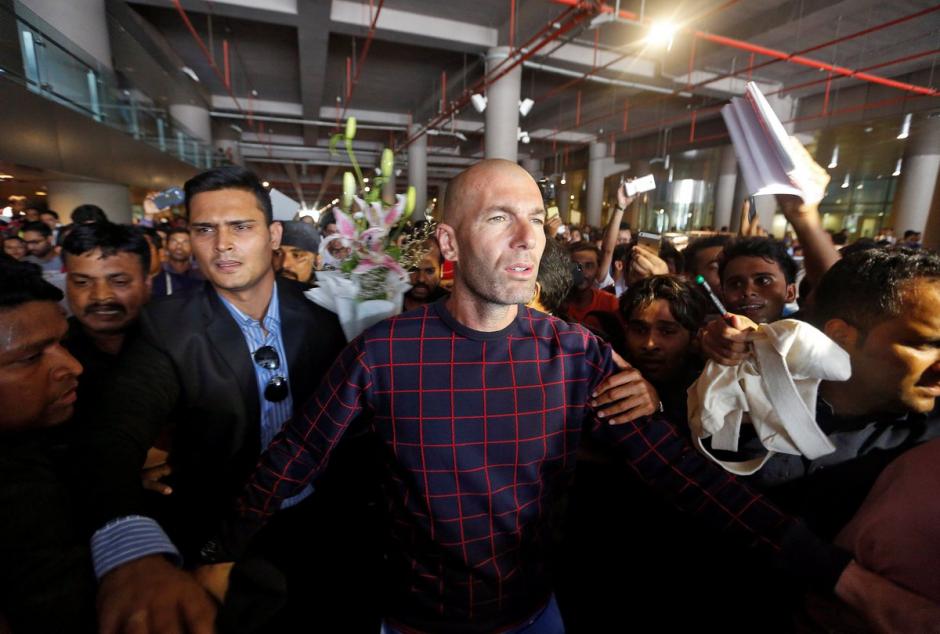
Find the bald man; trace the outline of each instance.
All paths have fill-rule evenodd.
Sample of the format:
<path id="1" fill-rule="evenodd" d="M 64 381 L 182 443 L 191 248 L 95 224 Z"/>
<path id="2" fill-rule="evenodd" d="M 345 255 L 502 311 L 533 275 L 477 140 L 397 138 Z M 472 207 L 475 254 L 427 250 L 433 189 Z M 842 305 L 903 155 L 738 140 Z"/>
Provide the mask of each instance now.
<path id="1" fill-rule="evenodd" d="M 228 561 L 241 553 L 250 536 L 288 499 L 321 475 L 332 451 L 345 435 L 371 433 L 384 447 L 384 482 L 390 514 L 383 632 L 564 632 L 547 571 L 554 505 L 570 484 L 583 431 L 616 447 L 628 464 L 687 509 L 752 543 L 756 540 L 768 550 L 779 550 L 793 569 L 832 587 L 837 579 L 865 574 L 844 552 L 821 543 L 805 529 L 692 450 L 672 425 L 655 415 L 621 425 L 610 425 L 592 404 L 592 395 L 615 370 L 610 348 L 583 329 L 523 306 L 533 295 L 539 260 L 545 245 L 545 212 L 538 186 L 528 173 L 509 161 L 488 160 L 469 168 L 452 181 L 436 236 L 444 257 L 455 264 L 455 282 L 450 298 L 392 318 L 370 328 L 345 349 L 305 408 L 304 415 L 289 422 L 264 453 L 239 502 L 239 513 L 202 552 L 207 564 Z M 330 543 L 313 543 L 304 548 L 330 548 Z"/>

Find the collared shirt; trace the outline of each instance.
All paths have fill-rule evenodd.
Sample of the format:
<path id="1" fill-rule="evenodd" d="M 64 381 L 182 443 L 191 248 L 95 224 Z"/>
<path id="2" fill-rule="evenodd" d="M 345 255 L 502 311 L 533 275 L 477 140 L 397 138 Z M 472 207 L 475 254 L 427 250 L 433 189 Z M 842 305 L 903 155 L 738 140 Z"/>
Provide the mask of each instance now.
<path id="1" fill-rule="evenodd" d="M 244 338 L 250 355 L 267 344 L 275 349 L 280 360 L 280 367 L 275 370 L 268 370 L 251 360 L 256 378 L 260 408 L 261 449 L 265 449 L 293 413 L 293 401 L 291 393 L 284 400 L 275 403 L 264 398 L 264 391 L 269 381 L 277 375 L 289 382 L 289 374 L 281 331 L 281 325 L 277 286 L 275 283 L 264 321 L 256 320 L 242 312 L 219 294 L 220 299 L 238 326 Z M 115 519 L 97 531 L 92 538 L 92 554 L 95 572 L 99 579 L 115 567 L 147 555 L 165 554 L 179 562 L 179 553 L 157 522 L 150 518 L 142 516 L 130 516 Z M 312 493 L 312 486 L 308 485 L 296 495 L 283 502 L 283 508 L 296 504 Z"/>
<path id="2" fill-rule="evenodd" d="M 244 313 L 223 297 L 219 297 L 232 316 L 241 331 L 252 357 L 252 363 L 256 379 L 260 409 L 261 449 L 266 449 L 284 424 L 290 419 L 293 413 L 293 404 L 292 393 L 279 402 L 273 402 L 266 399 L 264 395 L 268 383 L 275 377 L 282 377 L 289 382 L 289 373 L 286 361 L 286 355 L 282 337 L 277 285 L 274 284 L 271 300 L 263 320 L 259 321 Z M 256 351 L 265 346 L 270 346 L 274 348 L 280 361 L 280 367 L 274 370 L 267 369 L 255 362 L 253 356 Z M 284 509 L 297 503 L 312 493 L 312 488 L 307 487 L 304 491 L 281 504 Z"/>

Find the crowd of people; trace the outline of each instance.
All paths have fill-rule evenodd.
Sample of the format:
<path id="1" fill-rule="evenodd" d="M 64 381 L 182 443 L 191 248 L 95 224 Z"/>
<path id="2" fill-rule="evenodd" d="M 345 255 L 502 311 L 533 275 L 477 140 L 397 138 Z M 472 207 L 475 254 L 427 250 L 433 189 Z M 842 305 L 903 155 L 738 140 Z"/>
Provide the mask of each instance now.
<path id="1" fill-rule="evenodd" d="M 347 342 L 337 316 L 304 297 L 320 270 L 338 269 L 349 254 L 332 214 L 275 223 L 268 193 L 254 173 L 235 166 L 210 169 L 185 183 L 185 213 L 160 221 L 149 198 L 143 223 L 113 224 L 102 209 L 83 204 L 64 226 L 55 211 L 28 210 L 4 227 L 0 269 L 0 609 L 0 632 L 280 632 L 287 631 L 544 633 L 714 626 L 730 631 L 940 631 L 940 507 L 933 485 L 940 482 L 940 257 L 910 231 L 898 244 L 889 232 L 849 244 L 823 230 L 818 209 L 788 195 L 777 200 L 795 235 L 786 240 L 713 231 L 683 248 L 640 241 L 622 219 L 635 200 L 620 190 L 604 230 L 560 226 L 529 173 L 508 161 L 484 160 L 450 182 L 440 217 L 412 272 L 401 312 Z M 734 396 L 746 382 L 771 400 L 795 382 L 825 453 L 769 452 L 759 407 Z M 792 322 L 786 384 L 756 362 L 756 347 Z M 712 416 L 744 421 L 731 448 L 700 430 L 699 386 L 711 390 Z M 849 378 L 812 373 L 829 356 L 845 357 Z M 717 370 L 735 377 L 727 392 L 700 382 Z M 838 355 L 800 339 L 801 327 L 816 331 Z M 719 464 L 757 461 L 761 468 L 735 476 Z"/>

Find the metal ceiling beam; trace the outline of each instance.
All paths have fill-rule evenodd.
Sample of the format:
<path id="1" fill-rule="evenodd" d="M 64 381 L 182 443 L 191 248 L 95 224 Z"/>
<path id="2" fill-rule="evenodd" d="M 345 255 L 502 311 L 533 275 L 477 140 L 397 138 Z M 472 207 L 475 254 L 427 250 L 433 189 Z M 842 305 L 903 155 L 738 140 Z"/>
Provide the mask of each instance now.
<path id="1" fill-rule="evenodd" d="M 329 30 L 322 27 L 329 22 L 330 3 L 319 0 L 297 0 L 298 18 L 297 39 L 298 43 L 300 88 L 303 116 L 308 119 L 316 119 L 322 105 L 328 55 Z M 306 144 L 315 145 L 320 135 L 317 126 L 305 126 L 303 134 Z"/>

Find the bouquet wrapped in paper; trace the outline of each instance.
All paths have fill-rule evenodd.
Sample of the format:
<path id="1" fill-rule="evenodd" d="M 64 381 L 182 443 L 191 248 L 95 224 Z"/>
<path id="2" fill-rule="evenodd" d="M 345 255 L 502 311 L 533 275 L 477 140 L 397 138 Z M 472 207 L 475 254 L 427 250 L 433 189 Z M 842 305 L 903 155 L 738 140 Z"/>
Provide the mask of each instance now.
<path id="1" fill-rule="evenodd" d="M 407 195 L 397 195 L 393 204 L 383 201 L 380 196 L 382 186 L 390 177 L 394 168 L 393 153 L 387 149 L 382 153 L 381 176 L 376 177 L 371 187 L 366 187 L 352 150 L 351 141 L 355 134 L 355 119 L 349 119 L 345 134 L 334 137 L 333 142 L 344 139 L 355 173 L 345 172 L 343 180 L 343 196 L 341 205 L 333 208 L 338 231 L 321 242 L 321 253 L 329 253 L 331 242 L 340 242 L 345 255 L 332 270 L 316 272 L 318 286 L 304 293 L 310 300 L 337 314 L 347 340 L 352 340 L 368 327 L 402 311 L 404 293 L 410 288 L 408 269 L 421 259 L 424 240 L 429 236 L 430 227 L 403 242 L 403 231 L 414 208 L 415 192 L 413 187 L 409 187 Z M 362 197 L 356 195 L 358 189 Z"/>

